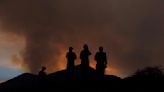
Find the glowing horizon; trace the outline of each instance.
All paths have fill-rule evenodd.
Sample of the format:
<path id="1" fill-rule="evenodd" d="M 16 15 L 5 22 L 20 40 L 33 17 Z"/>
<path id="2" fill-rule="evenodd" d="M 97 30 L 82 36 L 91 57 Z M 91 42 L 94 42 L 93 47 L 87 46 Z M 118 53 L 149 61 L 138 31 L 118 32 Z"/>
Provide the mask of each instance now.
<path id="1" fill-rule="evenodd" d="M 22 45 L 22 47 L 16 50 L 18 51 L 15 53 L 11 53 L 13 54 L 5 58 L 9 58 L 8 61 L 3 61 L 7 63 L 4 63 L 6 64 L 0 63 L 1 66 L 3 66 L 11 68 L 18 70 L 25 71 L 23 72 L 28 72 L 27 66 L 25 69 L 25 65 L 22 63 L 20 62 L 23 62 L 22 56 L 20 52 L 22 52 L 24 48 L 25 44 L 25 42 L 21 42 L 24 40 L 17 41 L 18 39 L 19 40 L 17 37 L 14 41 L 16 41 L 18 42 L 16 43 L 14 42 L 13 45 L 13 46 L 9 47 L 13 49 L 14 43 L 16 45 Z M 60 54 L 61 54 L 58 60 L 59 62 L 57 64 L 58 69 L 56 70 L 54 69 L 57 69 L 52 67 L 54 66 L 49 67 L 48 65 L 44 65 L 47 66 L 49 68 L 51 69 L 47 69 L 48 71 L 46 72 L 51 73 L 52 73 L 56 71 L 62 70 L 66 68 L 67 61 L 65 55 L 67 51 L 68 48 L 64 48 L 64 47 L 68 47 L 70 46 L 65 46 L 63 47 L 59 45 L 58 48 L 60 48 Z M 106 72 L 106 74 L 112 74 L 119 75 L 119 74 L 115 72 L 115 68 L 113 72 L 113 69 L 111 67 L 107 67 Z M 95 69 L 96 63 L 93 59 L 94 54 L 92 54 L 92 57 L 90 59 L 90 65 L 93 69 L 94 67 Z M 2 34 L 3 36 L 3 37 L 0 34 L 1 38 L 3 38 L 3 41 L 5 41 L 5 38 L 6 40 L 6 41 L 11 39 L 13 40 L 13 38 L 12 36 L 10 39 L 8 37 L 8 35 L 4 34 Z M 79 56 L 77 53 L 78 58 L 75 62 L 77 66 L 78 65 L 80 64 L 80 62 Z M 8 45 L 8 44 L 9 43 L 3 43 L 5 46 L 5 44 Z M 10 45 L 12 43 L 10 42 L 9 42 Z M 78 51 L 80 51 L 79 49 Z M 77 52 L 76 50 L 75 52 Z M 122 77 L 121 75 L 120 77 Z M 5 36 L 4 35 L 5 35 L 7 36 Z M 8 38 L 7 39 L 6 39 L 7 38 L 6 37 Z M 108 60 L 109 62 L 109 59 Z M 117 71 L 118 73 L 118 70 Z"/>
<path id="2" fill-rule="evenodd" d="M 98 49 L 99 46 L 103 46 L 108 58 L 108 69 L 105 70 L 109 74 L 111 73 L 120 76 L 127 76 L 133 73 L 137 70 L 149 66 L 164 66 L 163 58 L 164 52 L 164 42 L 163 44 L 164 36 L 164 20 L 163 18 L 164 12 L 161 10 L 164 9 L 163 0 L 141 0 L 143 1 L 135 0 L 77 0 L 36 0 L 3 0 L 0 4 L 0 69 L 2 66 L 9 67 L 15 67 L 14 69 L 18 70 L 22 70 L 26 72 L 38 73 L 38 72 L 42 66 L 46 66 L 49 72 L 54 72 L 65 68 L 67 62 L 65 58 L 65 55 L 69 46 L 73 47 L 78 56 L 84 44 L 88 44 L 89 47 L 93 55 L 90 58 L 92 68 L 95 66 L 95 62 L 93 58 Z M 75 61 L 79 64 L 80 62 L 79 58 Z"/>

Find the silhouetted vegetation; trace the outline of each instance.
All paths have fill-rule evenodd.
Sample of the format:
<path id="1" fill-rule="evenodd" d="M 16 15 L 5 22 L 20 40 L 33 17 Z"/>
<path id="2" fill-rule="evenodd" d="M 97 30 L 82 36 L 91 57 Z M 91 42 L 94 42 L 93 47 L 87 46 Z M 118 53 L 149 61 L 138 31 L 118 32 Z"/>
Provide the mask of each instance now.
<path id="1" fill-rule="evenodd" d="M 154 75 L 158 76 L 162 76 L 163 74 L 163 68 L 158 66 L 154 67 L 149 67 L 145 68 L 142 70 L 138 70 L 136 73 L 136 75 L 142 75 L 145 76 L 143 75 L 148 76 L 156 76 Z"/>
<path id="2" fill-rule="evenodd" d="M 70 46 L 69 51 L 66 55 L 67 61 L 67 68 L 64 70 L 60 71 L 50 74 L 47 75 L 45 71 L 47 67 L 42 67 L 42 68 L 37 75 L 26 73 L 19 76 L 1 84 L 0 85 L 0 92 L 5 92 L 9 91 L 9 92 L 13 91 L 14 92 L 18 91 L 23 92 L 28 91 L 26 92 L 37 91 L 43 91 L 48 92 L 59 90 L 60 92 L 62 91 L 66 92 L 73 91 L 79 92 L 79 91 L 83 92 L 92 91 L 100 91 L 98 92 L 106 91 L 108 92 L 113 91 L 117 91 L 120 89 L 123 91 L 127 91 L 131 92 L 130 88 L 134 89 L 132 91 L 140 92 L 146 90 L 150 90 L 154 89 L 156 92 L 159 90 L 157 89 L 162 89 L 159 84 L 164 82 L 164 75 L 163 68 L 161 67 L 147 67 L 143 69 L 136 71 L 132 76 L 122 79 L 119 77 L 112 75 L 104 75 L 104 71 L 106 67 L 107 63 L 106 54 L 103 50 L 103 46 L 99 48 L 99 52 L 96 53 L 95 58 L 96 62 L 97 62 L 96 66 L 96 70 L 90 67 L 89 64 L 89 57 L 91 54 L 87 45 L 84 45 L 84 49 L 82 50 L 80 54 L 81 64 L 77 66 L 74 65 L 75 59 L 77 58 L 75 53 L 73 52 L 73 48 L 71 47 Z"/>
<path id="3" fill-rule="evenodd" d="M 145 80 L 159 80 L 164 77 L 163 68 L 158 66 L 154 66 L 156 67 L 147 67 L 143 69 L 137 70 L 132 77 L 135 78 L 139 79 L 142 80 L 140 79 Z"/>
<path id="4" fill-rule="evenodd" d="M 133 89 L 137 90 L 132 92 L 139 92 L 142 90 L 157 90 L 154 92 L 158 92 L 158 90 L 164 88 L 159 84 L 164 82 L 164 75 L 161 67 L 149 67 L 136 71 L 135 74 L 130 77 L 129 77 L 122 79 L 116 76 L 112 75 L 104 75 L 103 78 L 99 79 L 99 76 L 97 76 L 96 70 L 92 69 L 94 68 L 89 67 L 89 73 L 85 79 L 81 75 L 82 72 L 81 71 L 82 67 L 80 65 L 75 67 L 75 71 L 73 77 L 72 75 L 72 80 L 68 79 L 66 75 L 68 74 L 67 70 L 64 70 L 60 71 L 47 75 L 44 76 L 45 79 L 38 80 L 39 77 L 37 76 L 41 76 L 39 72 L 39 75 L 35 75 L 27 73 L 21 75 L 6 82 L 1 84 L 0 87 L 0 92 L 15 91 L 25 92 L 28 91 L 39 90 L 48 92 L 55 91 L 75 91 L 79 90 L 83 92 L 84 91 L 97 91 L 102 92 L 101 90 L 107 91 L 108 92 L 113 91 L 117 91 L 120 89 L 131 92 L 130 88 L 131 89 Z M 44 70 L 43 67 L 41 71 Z"/>

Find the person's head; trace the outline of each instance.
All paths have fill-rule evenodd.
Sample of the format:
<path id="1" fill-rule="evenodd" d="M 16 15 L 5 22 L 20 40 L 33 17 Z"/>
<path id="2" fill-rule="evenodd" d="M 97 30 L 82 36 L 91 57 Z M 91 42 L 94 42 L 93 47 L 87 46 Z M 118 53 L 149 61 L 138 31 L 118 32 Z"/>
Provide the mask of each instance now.
<path id="1" fill-rule="evenodd" d="M 42 71 L 45 71 L 46 69 L 47 68 L 43 66 L 42 69 Z"/>
<path id="2" fill-rule="evenodd" d="M 88 45 L 86 44 L 84 44 L 83 48 L 86 49 L 88 49 Z"/>
<path id="3" fill-rule="evenodd" d="M 69 51 L 72 52 L 73 50 L 73 48 L 71 47 L 69 47 Z"/>
<path id="4" fill-rule="evenodd" d="M 101 45 L 99 48 L 100 53 L 101 52 L 103 52 L 103 47 Z"/>

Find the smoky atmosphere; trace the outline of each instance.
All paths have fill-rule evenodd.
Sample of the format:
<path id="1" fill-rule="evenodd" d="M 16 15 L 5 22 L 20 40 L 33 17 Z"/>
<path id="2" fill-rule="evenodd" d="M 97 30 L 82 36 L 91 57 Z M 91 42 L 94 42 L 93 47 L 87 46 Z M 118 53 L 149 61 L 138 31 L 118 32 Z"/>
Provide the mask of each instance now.
<path id="1" fill-rule="evenodd" d="M 74 49 L 74 51 L 77 55 L 76 65 L 80 64 L 80 58 L 79 54 L 82 49 L 84 44 L 87 44 L 92 54 L 90 57 L 90 66 L 95 68 L 96 63 L 94 59 L 95 54 L 98 50 L 99 46 L 103 46 L 105 51 L 107 55 L 107 60 L 108 64 L 105 73 L 110 74 L 116 75 L 122 77 L 126 77 L 133 73 L 138 69 L 141 69 L 148 66 L 164 66 L 164 11 L 163 13 L 164 6 L 164 0 L 0 0 L 0 82 L 7 80 L 16 76 L 24 72 L 28 72 L 32 73 L 37 74 L 43 65 L 47 68 L 46 72 L 50 73 L 58 71 L 66 68 L 67 61 L 66 56 L 69 47 L 72 46 Z"/>

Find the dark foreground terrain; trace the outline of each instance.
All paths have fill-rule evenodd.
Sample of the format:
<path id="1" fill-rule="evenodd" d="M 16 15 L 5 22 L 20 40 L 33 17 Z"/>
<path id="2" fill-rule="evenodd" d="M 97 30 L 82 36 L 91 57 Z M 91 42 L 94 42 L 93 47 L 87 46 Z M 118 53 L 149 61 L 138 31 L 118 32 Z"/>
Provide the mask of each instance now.
<path id="1" fill-rule="evenodd" d="M 90 68 L 87 76 L 83 76 L 81 75 L 80 66 L 77 66 L 73 76 L 69 77 L 66 75 L 68 75 L 66 70 L 61 71 L 47 75 L 43 77 L 37 76 L 39 75 L 34 75 L 29 73 L 25 73 L 19 76 L 7 81 L 7 82 L 0 84 L 0 92 L 47 92 L 89 92 L 87 91 L 94 92 L 120 92 L 120 91 L 125 92 L 164 92 L 164 87 L 163 82 L 164 84 L 164 78 L 162 73 L 158 69 L 154 68 L 148 68 L 142 71 L 140 71 L 133 75 L 129 77 L 122 79 L 116 76 L 112 75 L 105 75 L 102 77 L 101 78 L 97 76 L 94 69 Z"/>

